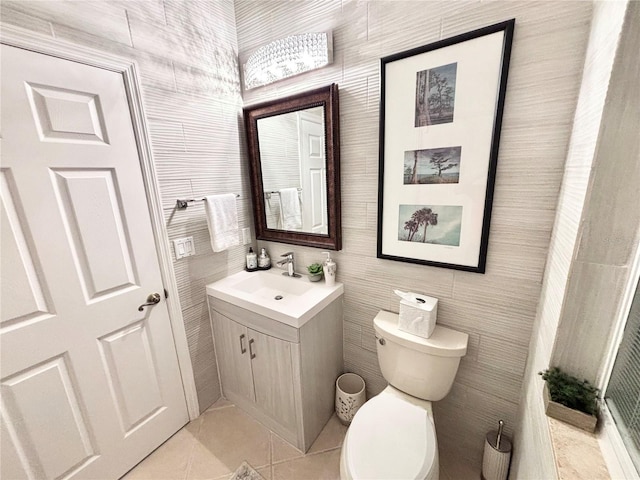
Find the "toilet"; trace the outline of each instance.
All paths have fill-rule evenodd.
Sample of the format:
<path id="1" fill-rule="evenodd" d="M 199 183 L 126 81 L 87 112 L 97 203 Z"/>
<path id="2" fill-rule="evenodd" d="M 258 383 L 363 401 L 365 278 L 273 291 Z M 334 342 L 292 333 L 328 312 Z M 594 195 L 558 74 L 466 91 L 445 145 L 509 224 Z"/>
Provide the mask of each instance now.
<path id="1" fill-rule="evenodd" d="M 383 392 L 369 400 L 359 409 L 347 431 L 341 452 L 340 473 L 342 480 L 365 480 L 382 479 L 395 480 L 422 479 L 437 480 L 439 476 L 438 447 L 431 402 L 443 399 L 450 391 L 461 359 L 467 352 L 468 335 L 437 324 L 430 338 L 422 338 L 398 329 L 398 314 L 380 311 L 373 320 L 377 343 L 377 354 L 382 374 L 389 384 Z"/>

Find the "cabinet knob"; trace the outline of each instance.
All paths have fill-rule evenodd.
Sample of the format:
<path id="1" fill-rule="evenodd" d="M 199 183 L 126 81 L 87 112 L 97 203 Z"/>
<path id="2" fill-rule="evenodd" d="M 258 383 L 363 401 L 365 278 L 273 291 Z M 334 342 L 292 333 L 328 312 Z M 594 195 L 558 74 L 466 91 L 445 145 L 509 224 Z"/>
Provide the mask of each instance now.
<path id="1" fill-rule="evenodd" d="M 242 354 L 246 353 L 246 348 L 244 347 L 244 343 L 243 341 L 245 337 L 245 334 L 241 334 L 239 337 L 241 353 Z"/>
<path id="2" fill-rule="evenodd" d="M 253 351 L 253 350 L 252 346 L 254 342 L 254 339 L 250 339 L 249 342 L 249 348 L 250 358 L 253 359 L 257 357 Z"/>

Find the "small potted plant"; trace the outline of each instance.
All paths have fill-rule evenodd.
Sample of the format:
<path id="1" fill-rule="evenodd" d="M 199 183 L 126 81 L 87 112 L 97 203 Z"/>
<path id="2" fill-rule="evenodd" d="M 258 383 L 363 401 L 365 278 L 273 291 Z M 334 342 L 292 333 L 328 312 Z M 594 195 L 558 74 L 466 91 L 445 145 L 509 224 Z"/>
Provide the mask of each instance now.
<path id="1" fill-rule="evenodd" d="M 545 382 L 544 395 L 545 411 L 547 415 L 593 433 L 597 424 L 598 401 L 599 390 L 586 380 L 581 380 L 564 372 L 559 367 L 554 367 L 539 373 Z"/>
<path id="2" fill-rule="evenodd" d="M 316 282 L 321 280 L 323 276 L 323 268 L 321 264 L 319 263 L 313 263 L 307 267 L 307 269 L 309 273 L 309 280 L 313 282 Z"/>

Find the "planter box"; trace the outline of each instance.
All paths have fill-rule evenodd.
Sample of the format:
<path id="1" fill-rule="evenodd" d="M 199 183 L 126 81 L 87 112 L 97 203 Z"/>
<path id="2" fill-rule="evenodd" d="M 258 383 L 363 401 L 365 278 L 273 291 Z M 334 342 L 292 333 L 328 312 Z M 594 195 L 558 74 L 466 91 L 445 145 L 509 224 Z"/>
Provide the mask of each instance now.
<path id="1" fill-rule="evenodd" d="M 547 385 L 545 382 L 543 394 L 546 415 L 582 429 L 591 433 L 595 431 L 597 421 L 597 417 L 567 407 L 551 400 Z"/>

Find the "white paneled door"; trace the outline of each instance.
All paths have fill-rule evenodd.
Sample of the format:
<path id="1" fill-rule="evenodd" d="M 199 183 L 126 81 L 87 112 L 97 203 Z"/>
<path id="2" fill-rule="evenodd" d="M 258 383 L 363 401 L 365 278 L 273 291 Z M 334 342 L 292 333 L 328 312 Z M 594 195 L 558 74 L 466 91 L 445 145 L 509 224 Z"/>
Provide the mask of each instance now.
<path id="1" fill-rule="evenodd" d="M 327 235 L 328 231 L 327 210 L 327 199 L 325 139 L 322 112 L 322 106 L 313 110 L 313 115 L 309 112 L 299 112 L 299 141 L 300 163 L 302 183 L 303 215 L 303 231 Z M 316 115 L 319 111 L 320 115 Z"/>
<path id="2" fill-rule="evenodd" d="M 1 137 L 2 157 L 0 166 L 1 220 L 1 282 L 0 365 L 2 458 L 0 475 L 3 479 L 118 478 L 189 420 L 171 329 L 138 154 L 122 75 L 117 73 L 8 46 L 1 45 Z M 138 310 L 151 293 L 160 293 L 160 303 Z"/>

